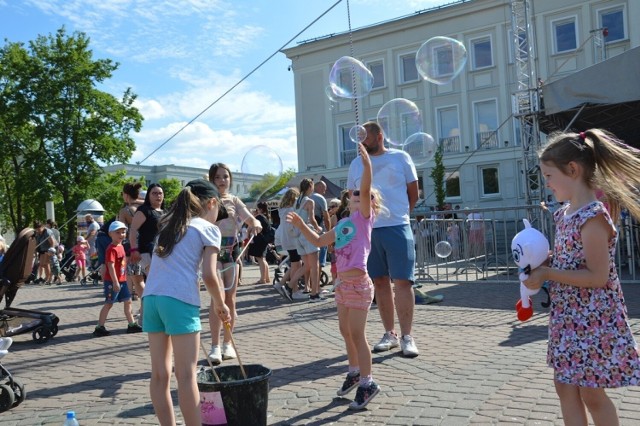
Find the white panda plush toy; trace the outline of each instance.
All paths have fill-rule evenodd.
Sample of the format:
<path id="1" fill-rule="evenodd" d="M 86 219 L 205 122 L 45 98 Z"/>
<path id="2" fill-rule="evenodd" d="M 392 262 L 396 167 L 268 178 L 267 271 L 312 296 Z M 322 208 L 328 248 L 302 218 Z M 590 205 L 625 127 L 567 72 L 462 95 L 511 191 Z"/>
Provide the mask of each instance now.
<path id="1" fill-rule="evenodd" d="M 516 305 L 517 318 L 521 321 L 525 321 L 531 318 L 533 314 L 533 308 L 530 296 L 537 294 L 539 290 L 530 290 L 522 282 L 528 278 L 529 272 L 543 264 L 547 259 L 549 255 L 549 241 L 541 232 L 534 228 L 532 228 L 530 223 L 527 219 L 523 219 L 525 229 L 517 233 L 514 237 L 511 244 L 512 255 L 515 262 L 519 268 L 520 292 L 520 299 Z"/>

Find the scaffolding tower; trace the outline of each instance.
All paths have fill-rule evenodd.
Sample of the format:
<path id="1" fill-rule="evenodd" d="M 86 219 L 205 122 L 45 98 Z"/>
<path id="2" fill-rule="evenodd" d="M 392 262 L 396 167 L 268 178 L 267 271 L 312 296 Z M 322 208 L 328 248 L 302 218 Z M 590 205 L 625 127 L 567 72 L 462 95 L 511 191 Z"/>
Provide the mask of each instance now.
<path id="1" fill-rule="evenodd" d="M 515 50 L 514 61 L 516 69 L 517 89 L 513 96 L 513 113 L 518 123 L 521 144 L 523 151 L 523 170 L 525 182 L 525 196 L 527 205 L 537 204 L 542 200 L 542 193 L 541 176 L 537 154 L 541 145 L 538 118 L 540 107 L 540 99 L 541 83 L 537 77 L 534 63 L 535 41 L 531 23 L 530 0 L 511 0 L 512 18 L 512 28 Z"/>

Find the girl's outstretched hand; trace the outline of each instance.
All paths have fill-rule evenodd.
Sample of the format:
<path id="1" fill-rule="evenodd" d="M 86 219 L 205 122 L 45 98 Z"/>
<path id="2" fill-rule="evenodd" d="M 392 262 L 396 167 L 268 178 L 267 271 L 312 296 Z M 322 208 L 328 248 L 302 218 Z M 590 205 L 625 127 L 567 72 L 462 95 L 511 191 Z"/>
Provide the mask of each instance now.
<path id="1" fill-rule="evenodd" d="M 303 223 L 302 219 L 297 213 L 293 212 L 289 212 L 286 217 L 286 221 L 296 227 L 300 227 Z"/>
<path id="2" fill-rule="evenodd" d="M 369 164 L 370 166 L 371 162 L 371 161 L 368 153 L 366 149 L 366 148 L 362 142 L 361 141 L 358 145 L 359 152 L 363 163 L 363 165 Z"/>

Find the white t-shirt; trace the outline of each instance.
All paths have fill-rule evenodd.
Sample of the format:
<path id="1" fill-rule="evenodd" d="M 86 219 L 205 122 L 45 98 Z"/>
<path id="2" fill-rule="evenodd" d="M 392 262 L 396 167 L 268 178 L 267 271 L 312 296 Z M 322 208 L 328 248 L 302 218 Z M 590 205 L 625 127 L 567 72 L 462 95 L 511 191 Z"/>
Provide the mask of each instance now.
<path id="1" fill-rule="evenodd" d="M 384 211 L 377 215 L 373 227 L 378 228 L 406 224 L 410 223 L 409 201 L 407 191 L 407 185 L 418 180 L 415 167 L 409 155 L 404 151 L 389 149 L 384 154 L 377 156 L 371 156 L 373 179 L 372 186 L 382 193 L 384 207 L 390 212 Z M 359 155 L 351 162 L 348 173 L 347 188 L 352 190 L 359 189 L 363 168 L 362 160 Z"/>
<path id="2" fill-rule="evenodd" d="M 189 223 L 184 237 L 176 244 L 168 257 L 152 256 L 151 265 L 144 292 L 144 297 L 151 295 L 168 296 L 192 305 L 200 306 L 200 291 L 198 283 L 198 272 L 203 256 L 204 248 L 211 246 L 220 249 L 221 237 L 219 227 L 202 218 L 194 218 Z"/>

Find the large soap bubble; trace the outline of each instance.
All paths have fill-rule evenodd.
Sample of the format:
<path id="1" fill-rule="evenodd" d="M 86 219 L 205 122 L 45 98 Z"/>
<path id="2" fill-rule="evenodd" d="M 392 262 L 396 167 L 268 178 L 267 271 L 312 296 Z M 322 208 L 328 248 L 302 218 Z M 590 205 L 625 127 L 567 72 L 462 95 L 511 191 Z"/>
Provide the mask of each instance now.
<path id="1" fill-rule="evenodd" d="M 433 159 L 438 148 L 438 144 L 430 134 L 422 132 L 418 132 L 413 134 L 407 138 L 402 148 L 406 152 L 410 155 L 416 167 L 420 167 Z"/>
<path id="2" fill-rule="evenodd" d="M 276 184 L 283 172 L 283 164 L 281 158 L 274 150 L 267 146 L 263 145 L 257 145 L 248 151 L 243 158 L 241 168 L 241 173 L 263 176 L 264 184 L 262 191 L 255 199 L 258 200 L 270 189 Z"/>
<path id="3" fill-rule="evenodd" d="M 454 39 L 447 37 L 438 36 L 427 40 L 418 50 L 416 54 L 416 66 L 418 71 L 422 77 L 430 82 L 440 85 L 449 84 L 463 69 L 467 60 L 467 52 L 464 44 Z"/>
<path id="4" fill-rule="evenodd" d="M 438 257 L 442 258 L 446 258 L 451 255 L 452 251 L 452 247 L 449 242 L 445 241 L 441 241 L 435 244 L 435 253 Z"/>
<path id="5" fill-rule="evenodd" d="M 330 86 L 333 94 L 341 98 L 345 98 L 352 99 L 361 98 L 369 94 L 373 87 L 373 76 L 371 72 L 363 63 L 356 59 L 348 56 L 344 56 L 337 60 L 334 64 L 330 72 Z"/>
<path id="6" fill-rule="evenodd" d="M 383 130 L 385 139 L 390 145 L 403 146 L 408 136 L 422 131 L 422 120 L 420 111 L 414 102 L 403 98 L 397 98 L 389 101 L 382 106 L 377 115 L 377 121 Z"/>

